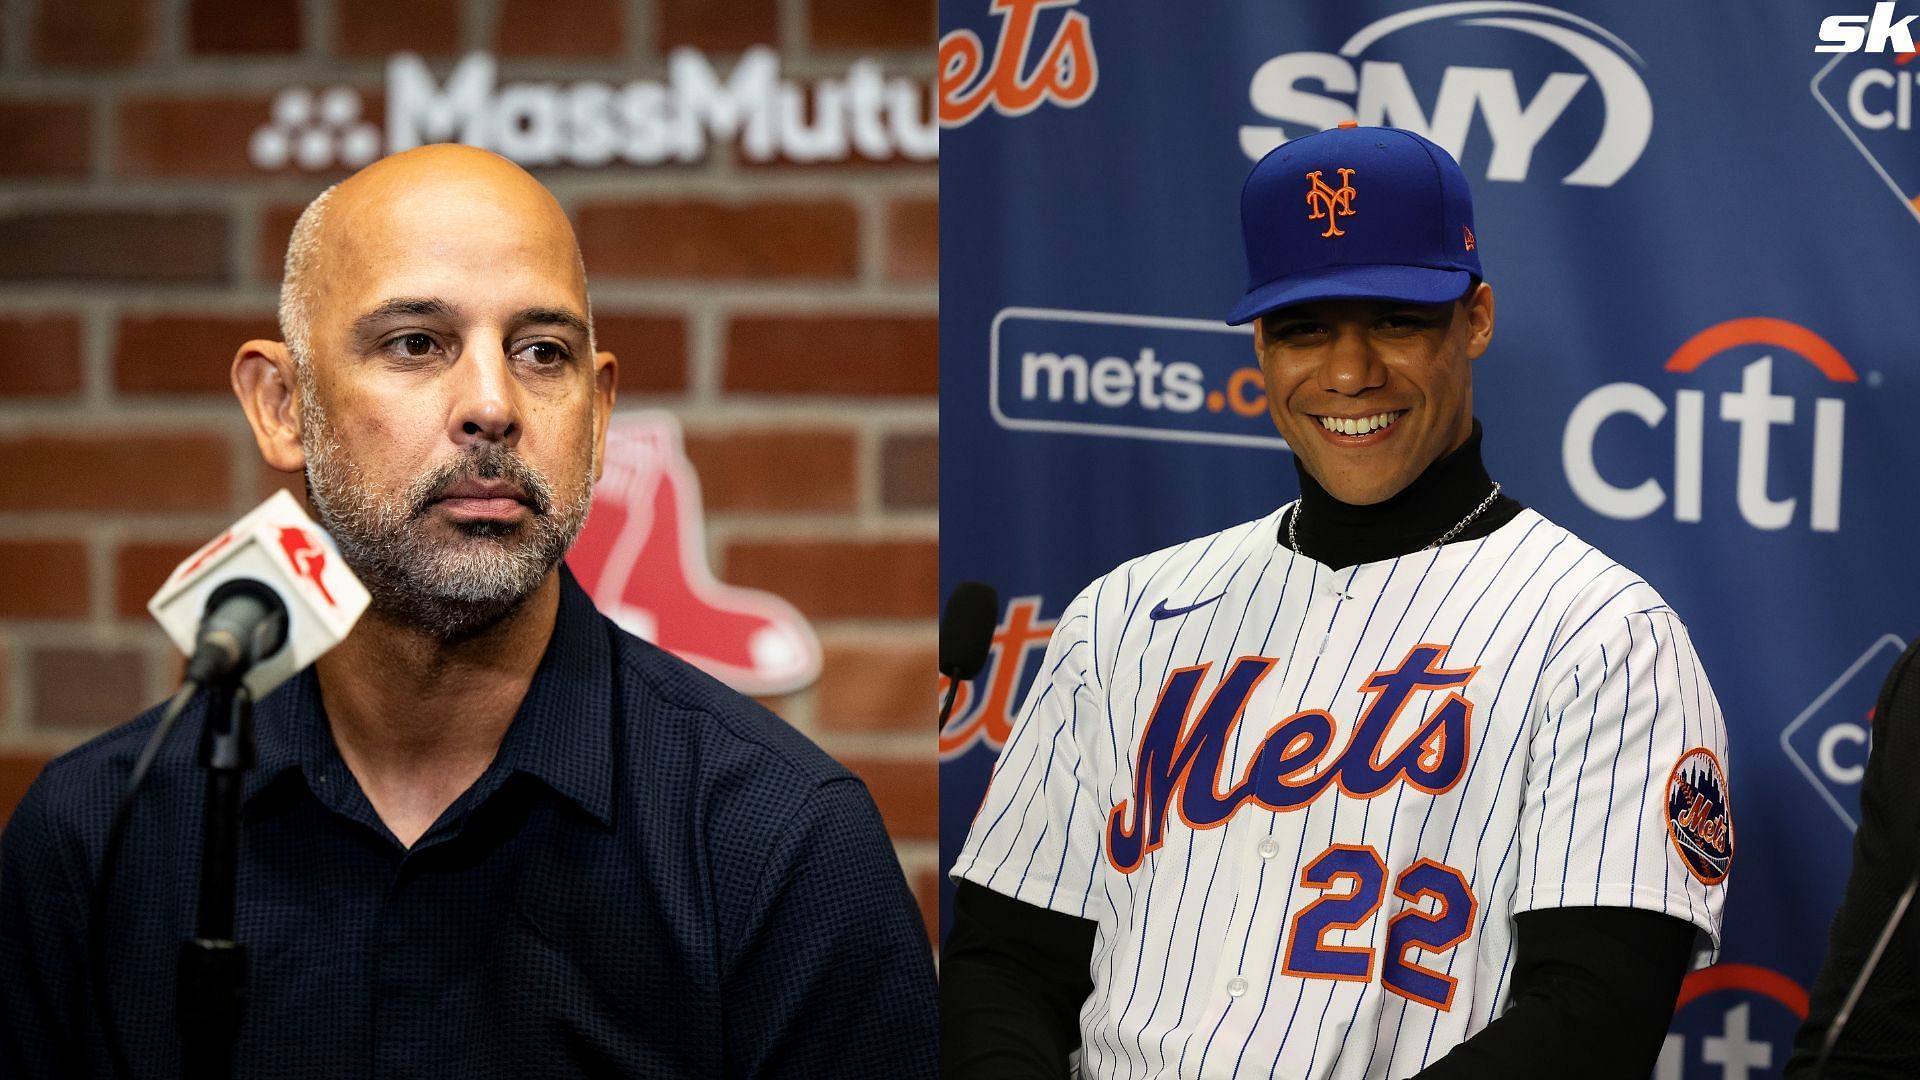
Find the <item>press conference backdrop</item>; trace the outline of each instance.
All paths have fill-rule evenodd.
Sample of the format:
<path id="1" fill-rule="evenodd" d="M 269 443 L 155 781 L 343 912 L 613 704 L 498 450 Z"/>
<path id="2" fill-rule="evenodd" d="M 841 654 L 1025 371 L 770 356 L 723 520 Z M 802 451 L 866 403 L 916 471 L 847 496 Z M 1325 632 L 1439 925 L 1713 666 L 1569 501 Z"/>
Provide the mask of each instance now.
<path id="1" fill-rule="evenodd" d="M 1920 584 L 1912 570 L 1920 340 L 1912 329 L 1920 232 L 1920 134 L 1915 133 L 1915 59 L 1897 32 L 1861 35 L 1881 52 L 1815 53 L 1822 18 L 1849 5 L 1438 3 L 1116 5 L 1090 0 L 945 0 L 942 17 L 942 582 L 992 581 L 1005 605 L 993 657 L 943 730 L 941 859 L 952 864 L 1056 616 L 1083 584 L 1126 558 L 1260 515 L 1298 494 L 1292 460 L 1267 417 L 1249 334 L 1220 321 L 1244 285 L 1236 197 L 1252 161 L 1282 141 L 1349 120 L 1417 129 L 1456 153 L 1476 189 L 1478 249 L 1499 301 L 1495 344 L 1474 371 L 1487 463 L 1507 491 L 1644 575 L 1688 622 L 1730 724 L 1735 855 L 1721 964 L 1689 978 L 1658 1076 L 1739 1078 L 1779 1074 L 1847 874 L 1870 714 L 1880 680 L 1920 622 Z"/>

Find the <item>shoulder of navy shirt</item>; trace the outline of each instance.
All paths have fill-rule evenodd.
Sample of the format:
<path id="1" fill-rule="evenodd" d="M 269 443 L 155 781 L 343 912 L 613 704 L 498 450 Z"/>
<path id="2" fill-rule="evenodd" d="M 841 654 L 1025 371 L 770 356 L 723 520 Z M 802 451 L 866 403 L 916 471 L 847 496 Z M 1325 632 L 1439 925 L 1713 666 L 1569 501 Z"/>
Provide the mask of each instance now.
<path id="1" fill-rule="evenodd" d="M 602 617 L 564 567 L 556 628 L 525 696 L 488 770 L 407 850 L 379 820 L 330 738 L 315 674 L 306 670 L 256 705 L 257 766 L 247 775 L 236 937 L 252 954 L 249 1019 L 235 1059 L 301 1063 L 290 1075 L 402 1074 L 461 1062 L 461 1076 L 512 1076 L 530 1067 L 646 1075 L 808 1074 L 818 1068 L 876 1075 L 933 1075 L 934 986 L 926 935 L 873 802 L 858 779 L 771 712 Z M 122 859 L 113 904 L 115 1009 L 136 1059 L 171 1062 L 173 949 L 193 928 L 202 772 L 193 762 L 203 706 L 188 710 L 143 790 Z M 24 932 L 83 934 L 85 901 L 120 787 L 159 716 L 157 708 L 49 763 L 0 841 L 0 921 L 19 914 Z M 87 1015 L 41 1018 L 42 1036 L 21 1029 L 28 1018 L 0 1016 L 0 1064 L 47 1065 L 76 1052 L 100 1068 L 100 1044 Z M 0 925 L 0 970 L 28 952 L 50 967 L 77 956 L 32 943 L 8 947 Z M 37 1004 L 62 1000 L 62 985 L 35 994 Z M 71 915 L 9 908 L 71 905 Z M 35 971 L 33 984 L 80 976 Z M 13 999 L 6 1012 L 34 1011 Z"/>

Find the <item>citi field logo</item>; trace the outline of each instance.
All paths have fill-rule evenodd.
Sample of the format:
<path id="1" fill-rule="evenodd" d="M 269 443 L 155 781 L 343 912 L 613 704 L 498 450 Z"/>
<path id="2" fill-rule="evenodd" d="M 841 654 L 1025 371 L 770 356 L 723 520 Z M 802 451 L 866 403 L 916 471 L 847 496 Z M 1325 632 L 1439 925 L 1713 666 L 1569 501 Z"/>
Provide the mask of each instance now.
<path id="1" fill-rule="evenodd" d="M 1240 128 L 1240 147 L 1254 161 L 1288 139 L 1348 122 L 1399 127 L 1420 133 L 1461 159 L 1477 119 L 1492 143 L 1487 180 L 1526 181 L 1536 149 L 1590 84 L 1600 95 L 1605 120 L 1588 156 L 1561 180 L 1565 185 L 1611 187 L 1638 161 L 1650 138 L 1653 116 L 1650 94 L 1636 69 L 1645 63 L 1627 43 L 1596 22 L 1547 6 L 1503 0 L 1470 0 L 1425 6 L 1377 20 L 1354 34 L 1335 52 L 1292 52 L 1273 57 L 1256 70 L 1248 90 L 1253 109 L 1264 117 L 1293 127 L 1249 124 Z M 1551 43 L 1576 61 L 1583 71 L 1550 71 L 1530 100 L 1522 101 L 1516 71 L 1505 67 L 1447 66 L 1437 88 L 1423 97 L 1394 53 L 1417 58 L 1432 51 L 1431 29 L 1395 36 L 1400 31 L 1438 21 L 1521 34 Z M 1528 71 L 1524 82 L 1539 82 L 1539 73 Z"/>
<path id="2" fill-rule="evenodd" d="M 873 60 L 855 60 L 843 78 L 824 77 L 807 84 L 781 77 L 778 53 L 764 45 L 746 50 L 725 78 L 696 50 L 679 49 L 669 54 L 667 78 L 614 85 L 596 81 L 499 83 L 495 58 L 479 51 L 463 57 L 442 84 L 420 56 L 398 53 L 387 62 L 385 131 L 361 115 L 362 100 L 351 87 L 291 88 L 276 96 L 269 121 L 252 134 L 249 159 L 262 170 L 358 167 L 380 156 L 435 142 L 459 142 L 495 151 L 525 166 L 649 165 L 702 160 L 712 145 L 736 141 L 747 160 L 805 163 L 862 159 L 932 161 L 938 154 L 938 130 L 929 113 L 929 87 L 904 77 L 887 77 Z"/>
<path id="3" fill-rule="evenodd" d="M 1757 317 L 1727 321 L 1705 329 L 1680 346 L 1664 364 L 1665 371 L 1684 377 L 1723 357 L 1735 359 L 1766 351 L 1742 363 L 1739 388 L 1720 393 L 1715 417 L 1730 427 L 1735 454 L 1734 505 L 1744 522 L 1759 530 L 1782 530 L 1802 520 L 1814 532 L 1838 532 L 1841 523 L 1845 402 L 1837 397 L 1817 397 L 1811 403 L 1774 391 L 1778 368 L 1797 360 L 1808 364 L 1831 384 L 1853 384 L 1859 379 L 1845 358 L 1828 342 L 1807 328 L 1780 319 Z M 1706 390 L 1685 388 L 1674 391 L 1671 405 L 1654 390 L 1636 383 L 1617 382 L 1592 390 L 1574 408 L 1563 431 L 1563 466 L 1572 491 L 1593 511 L 1618 520 L 1639 520 L 1670 504 L 1675 521 L 1700 523 L 1707 512 L 1706 469 L 1710 447 L 1719 450 L 1729 440 L 1724 427 L 1709 429 Z M 1596 445 L 1609 421 L 1626 416 L 1658 431 L 1671 416 L 1671 488 L 1652 475 L 1628 485 L 1606 477 L 1596 462 Z M 1774 497 L 1776 449 L 1806 465 L 1794 495 Z M 1605 455 L 1610 460 L 1636 457 L 1625 451 Z M 1636 455 L 1656 459 L 1663 455 L 1656 449 Z"/>
<path id="4" fill-rule="evenodd" d="M 1796 1030 L 1808 1014 L 1809 992 L 1780 971 L 1755 965 L 1723 962 L 1687 974 L 1676 1001 L 1671 1031 L 1666 1037 L 1651 1080 L 1744 1080 L 1776 1073 L 1790 1055 Z"/>
<path id="5" fill-rule="evenodd" d="M 1880 686 L 1895 659 L 1906 649 L 1903 639 L 1891 633 L 1880 636 L 1782 730 L 1779 740 L 1783 752 L 1850 833 L 1857 828 L 1860 787 L 1871 742 L 1871 724 Z"/>
<path id="6" fill-rule="evenodd" d="M 1001 19 L 1001 34 L 988 61 L 980 36 L 967 29 L 954 29 L 940 39 L 938 50 L 938 114 L 941 127 L 958 127 L 971 121 L 989 108 L 1009 118 L 1024 115 L 1047 103 L 1068 109 L 1088 102 L 1098 85 L 1098 71 L 1089 17 L 1077 11 L 1066 12 L 1055 27 L 1051 38 L 1036 60 L 1033 55 L 1042 9 L 1075 6 L 1079 0 L 990 0 L 989 11 Z"/>

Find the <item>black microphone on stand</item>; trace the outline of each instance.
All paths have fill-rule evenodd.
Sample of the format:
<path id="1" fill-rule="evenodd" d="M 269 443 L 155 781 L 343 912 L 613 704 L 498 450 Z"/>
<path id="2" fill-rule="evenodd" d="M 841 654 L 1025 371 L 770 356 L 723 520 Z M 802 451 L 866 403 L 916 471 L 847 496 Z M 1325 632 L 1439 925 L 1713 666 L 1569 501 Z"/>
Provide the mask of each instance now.
<path id="1" fill-rule="evenodd" d="M 951 679 L 939 716 L 939 729 L 944 729 L 954 704 L 959 684 L 976 676 L 985 664 L 991 649 L 993 632 L 999 617 L 998 594 L 993 587 L 977 581 L 965 581 L 958 584 L 949 597 L 940 623 L 939 672 Z"/>
<path id="2" fill-rule="evenodd" d="M 1828 1062 L 1841 1034 L 1863 994 L 1868 983 L 1920 888 L 1920 873 L 1917 873 L 1908 883 L 1898 898 L 1891 912 L 1826 1034 L 1813 1073 L 1815 1080 L 1825 1077 Z"/>

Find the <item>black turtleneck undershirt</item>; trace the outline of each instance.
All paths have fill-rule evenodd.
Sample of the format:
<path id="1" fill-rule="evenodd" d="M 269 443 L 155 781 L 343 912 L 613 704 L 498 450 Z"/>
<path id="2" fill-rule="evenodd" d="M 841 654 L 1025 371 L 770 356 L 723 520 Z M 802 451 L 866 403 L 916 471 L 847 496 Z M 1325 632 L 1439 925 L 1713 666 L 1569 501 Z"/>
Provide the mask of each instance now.
<path id="1" fill-rule="evenodd" d="M 1289 517 L 1299 514 L 1297 530 L 1302 552 L 1334 569 L 1395 558 L 1425 548 L 1473 512 L 1490 493 L 1494 484 L 1481 459 L 1482 428 L 1476 420 L 1466 442 L 1428 467 L 1402 491 L 1372 506 L 1348 504 L 1335 498 L 1293 457 L 1301 489 L 1300 503 L 1280 520 L 1278 541 L 1287 547 Z M 1484 538 L 1516 517 L 1525 507 L 1504 492 L 1449 541 L 1460 542 Z"/>
<path id="2" fill-rule="evenodd" d="M 1632 908 L 1564 907 L 1521 913 L 1515 917 L 1515 957 L 1509 1006 L 1501 1016 L 1418 1075 L 1418 1080 L 1495 1080 L 1539 1076 L 1549 1069 L 1562 1080 L 1648 1076 L 1658 1055 L 1692 951 L 1694 927 L 1662 913 Z M 953 924 L 941 958 L 942 1078 L 1057 1080 L 1068 1075 L 1068 1056 L 1079 1044 L 1077 1014 L 1092 990 L 1090 971 L 1096 923 L 1032 905 L 962 880 L 956 889 Z M 1390 499 L 1365 507 L 1335 500 L 1295 459 L 1302 493 L 1299 504 L 1281 518 L 1277 543 L 1287 547 L 1287 517 L 1297 512 L 1301 552 L 1335 569 L 1398 557 L 1429 546 L 1484 501 L 1494 484 L 1481 459 L 1482 429 L 1476 420 L 1469 438 Z M 1525 507 L 1504 492 L 1448 542 L 1480 540 L 1514 519 Z"/>

